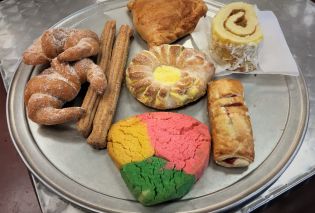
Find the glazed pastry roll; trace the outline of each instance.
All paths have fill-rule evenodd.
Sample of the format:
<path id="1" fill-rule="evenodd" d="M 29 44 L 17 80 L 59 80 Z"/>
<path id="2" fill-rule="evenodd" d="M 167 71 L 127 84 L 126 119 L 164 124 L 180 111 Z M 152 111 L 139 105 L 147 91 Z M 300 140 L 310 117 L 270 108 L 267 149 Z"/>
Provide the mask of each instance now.
<path id="1" fill-rule="evenodd" d="M 211 29 L 211 37 L 210 48 L 212 57 L 220 64 L 226 66 L 228 70 L 235 70 L 243 72 L 251 71 L 256 69 L 258 64 L 258 55 L 259 45 L 263 39 L 263 35 L 256 15 L 255 8 L 249 4 L 241 2 L 234 2 L 223 7 L 212 20 Z"/>
<path id="2" fill-rule="evenodd" d="M 240 81 L 232 79 L 222 79 L 211 82 L 208 87 L 208 109 L 212 135 L 214 160 L 218 164 L 225 167 L 245 167 L 254 161 L 254 145 L 252 129 L 247 106 L 245 105 L 244 96 L 244 90 Z"/>

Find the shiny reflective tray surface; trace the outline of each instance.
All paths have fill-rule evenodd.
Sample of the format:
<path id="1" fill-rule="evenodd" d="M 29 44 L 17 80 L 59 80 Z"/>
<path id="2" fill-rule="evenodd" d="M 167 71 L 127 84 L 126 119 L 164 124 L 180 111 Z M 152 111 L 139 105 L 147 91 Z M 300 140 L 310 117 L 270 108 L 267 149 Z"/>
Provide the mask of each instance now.
<path id="1" fill-rule="evenodd" d="M 238 169 L 232 170 L 219 167 L 212 162 L 201 179 L 190 192 L 180 201 L 154 207 L 146 208 L 135 202 L 122 181 L 119 172 L 113 165 L 106 152 L 94 150 L 85 143 L 85 139 L 81 137 L 71 125 L 65 125 L 53 127 L 40 127 L 26 119 L 23 101 L 23 94 L 24 86 L 30 76 L 38 73 L 40 69 L 21 64 L 13 80 L 8 99 L 8 119 L 12 136 L 23 159 L 33 173 L 50 188 L 62 196 L 84 207 L 100 211 L 158 211 L 163 212 L 215 210 L 234 206 L 257 194 L 279 176 L 297 150 L 307 121 L 308 111 L 308 101 L 303 78 L 276 76 L 233 75 L 234 78 L 239 78 L 245 85 L 246 99 L 251 115 L 255 140 L 256 160 L 247 170 Z M 126 1 L 105 3 L 82 10 L 60 22 L 55 26 L 74 27 L 86 27 L 100 33 L 105 21 L 111 18 L 117 19 L 117 25 L 125 23 L 131 24 L 130 18 L 125 7 Z M 123 85 L 115 120 L 150 110 L 134 99 Z M 203 99 L 177 111 L 193 116 L 207 124 L 206 99 Z M 137 52 L 145 47 L 144 42 L 136 35 L 131 47 L 129 59 Z M 183 39 L 181 43 L 189 43 L 189 39 Z M 125 103 L 129 103 L 128 108 Z"/>

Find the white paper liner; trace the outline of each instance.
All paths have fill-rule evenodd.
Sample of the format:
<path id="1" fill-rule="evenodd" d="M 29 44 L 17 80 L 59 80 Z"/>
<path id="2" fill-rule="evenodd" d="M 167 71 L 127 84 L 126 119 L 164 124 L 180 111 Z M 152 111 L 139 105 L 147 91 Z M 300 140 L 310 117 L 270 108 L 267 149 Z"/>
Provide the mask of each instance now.
<path id="1" fill-rule="evenodd" d="M 258 66 L 256 70 L 249 72 L 228 71 L 227 68 L 229 66 L 223 66 L 216 63 L 211 57 L 209 48 L 211 44 L 209 44 L 211 36 L 211 17 L 207 16 L 205 18 L 201 18 L 197 25 L 195 29 L 191 34 L 192 42 L 195 47 L 204 52 L 215 65 L 216 69 L 216 76 L 220 76 L 227 75 L 234 73 L 253 74 L 277 74 L 295 76 L 299 76 L 299 70 L 286 42 L 285 38 L 281 29 L 278 21 L 275 15 L 270 11 L 257 11 L 257 15 L 260 23 L 264 38 L 263 42 L 259 45 L 258 60 Z"/>

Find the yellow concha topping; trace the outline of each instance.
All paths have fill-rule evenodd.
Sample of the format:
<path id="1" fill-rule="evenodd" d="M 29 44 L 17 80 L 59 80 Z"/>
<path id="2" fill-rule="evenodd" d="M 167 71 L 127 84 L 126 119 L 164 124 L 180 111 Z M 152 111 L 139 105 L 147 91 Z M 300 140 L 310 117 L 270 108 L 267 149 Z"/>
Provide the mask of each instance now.
<path id="1" fill-rule="evenodd" d="M 127 119 L 120 121 L 112 125 L 108 133 L 108 137 L 107 138 L 108 142 L 107 146 L 109 154 L 115 163 L 118 168 L 120 168 L 124 165 L 133 162 L 137 162 L 142 161 L 154 155 L 154 150 L 151 144 L 148 136 L 147 127 L 138 117 L 132 117 Z M 123 141 L 125 143 L 120 143 Z"/>
<path id="2" fill-rule="evenodd" d="M 240 2 L 236 2 L 227 5 L 220 10 L 213 19 L 212 24 L 212 35 L 213 39 L 219 40 L 224 43 L 229 43 L 246 44 L 251 42 L 255 43 L 259 43 L 263 38 L 263 37 L 254 8 L 251 4 Z"/>
<path id="3" fill-rule="evenodd" d="M 154 79 L 160 82 L 160 83 L 169 84 L 173 84 L 177 82 L 180 78 L 181 73 L 179 69 L 175 67 L 171 66 L 162 65 L 155 68 L 153 75 Z"/>

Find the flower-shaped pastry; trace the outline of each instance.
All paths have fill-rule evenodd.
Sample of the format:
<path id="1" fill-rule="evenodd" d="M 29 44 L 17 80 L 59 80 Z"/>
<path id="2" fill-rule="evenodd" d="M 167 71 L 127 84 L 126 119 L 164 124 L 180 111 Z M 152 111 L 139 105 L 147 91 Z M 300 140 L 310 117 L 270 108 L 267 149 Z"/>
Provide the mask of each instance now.
<path id="1" fill-rule="evenodd" d="M 149 51 L 145 50 L 137 54 L 132 60 L 127 69 L 126 76 L 126 80 L 127 86 L 133 96 L 135 96 L 139 101 L 148 106 L 159 109 L 171 109 L 179 107 L 196 100 L 206 93 L 207 84 L 210 80 L 214 73 L 214 65 L 207 60 L 205 54 L 194 49 L 184 47 L 180 45 L 168 45 L 153 46 Z"/>

